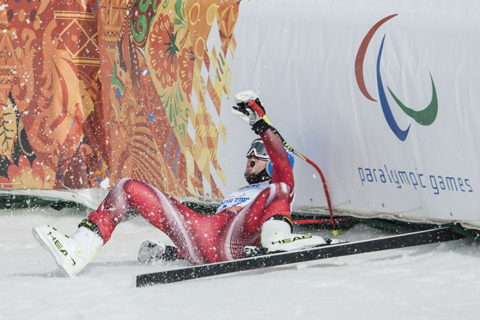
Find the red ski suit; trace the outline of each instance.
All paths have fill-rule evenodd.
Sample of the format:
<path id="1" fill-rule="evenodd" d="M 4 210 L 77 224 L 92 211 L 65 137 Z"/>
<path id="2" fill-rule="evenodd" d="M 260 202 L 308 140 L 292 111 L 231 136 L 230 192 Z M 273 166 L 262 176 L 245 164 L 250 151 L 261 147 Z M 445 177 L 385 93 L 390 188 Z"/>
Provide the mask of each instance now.
<path id="1" fill-rule="evenodd" d="M 268 182 L 257 184 L 258 193 L 252 200 L 243 206 L 225 207 L 213 215 L 207 215 L 196 213 L 178 201 L 152 186 L 137 180 L 129 179 L 122 179 L 109 193 L 97 210 L 91 213 L 87 218 L 98 226 L 105 243 L 109 240 L 114 229 L 125 218 L 129 208 L 133 208 L 151 224 L 165 233 L 173 242 L 181 253 L 182 257 L 194 264 L 212 263 L 240 258 L 244 256 L 244 246 L 260 246 L 261 227 L 266 220 L 275 215 L 282 215 L 290 218 L 290 207 L 293 200 L 294 190 L 294 177 L 288 157 L 282 143 L 269 128 L 261 137 L 273 164 L 272 179 Z"/>

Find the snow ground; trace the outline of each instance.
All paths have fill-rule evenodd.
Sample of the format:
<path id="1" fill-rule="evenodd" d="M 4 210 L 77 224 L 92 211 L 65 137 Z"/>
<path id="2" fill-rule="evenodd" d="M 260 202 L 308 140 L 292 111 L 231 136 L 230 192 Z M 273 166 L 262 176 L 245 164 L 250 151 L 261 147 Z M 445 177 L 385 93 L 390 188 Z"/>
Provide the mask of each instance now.
<path id="1" fill-rule="evenodd" d="M 144 239 L 162 239 L 163 234 L 138 218 L 120 224 L 110 242 L 99 252 L 94 261 L 76 278 L 66 278 L 57 273 L 54 259 L 32 238 L 31 229 L 34 225 L 49 224 L 57 226 L 60 231 L 72 234 L 84 214 L 71 210 L 36 209 L 0 211 L 0 319 L 159 319 L 347 319 L 479 319 L 480 275 L 479 269 L 480 259 L 479 245 L 467 240 L 344 257 L 335 258 L 267 271 L 258 271 L 201 280 L 142 288 L 134 288 L 133 275 L 176 267 L 180 265 L 142 265 L 135 260 L 138 248 Z M 350 230 L 342 232 L 340 238 L 348 240 L 381 236 L 387 234 L 358 224 Z M 323 235 L 329 237 L 331 231 L 323 231 Z"/>

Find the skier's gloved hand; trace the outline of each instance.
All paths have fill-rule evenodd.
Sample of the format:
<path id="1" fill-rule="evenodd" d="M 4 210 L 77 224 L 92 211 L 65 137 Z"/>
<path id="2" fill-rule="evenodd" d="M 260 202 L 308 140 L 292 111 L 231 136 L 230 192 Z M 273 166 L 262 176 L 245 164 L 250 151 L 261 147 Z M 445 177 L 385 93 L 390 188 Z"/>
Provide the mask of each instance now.
<path id="1" fill-rule="evenodd" d="M 264 119 L 265 114 L 265 110 L 258 96 L 254 92 L 250 91 L 243 91 L 235 95 L 235 99 L 236 105 L 232 107 L 232 112 L 240 118 L 248 123 L 252 126 L 252 130 L 257 134 L 260 134 L 266 131 L 270 126 Z"/>
<path id="2" fill-rule="evenodd" d="M 178 259 L 178 251 L 176 247 L 152 240 L 146 240 L 141 244 L 138 255 L 138 260 L 143 263 L 148 263 L 158 261 L 173 261 Z"/>
<path id="3" fill-rule="evenodd" d="M 235 100 L 236 106 L 232 106 L 232 112 L 240 118 L 248 123 L 252 126 L 262 117 L 256 113 L 248 104 L 251 100 L 252 102 L 258 101 L 258 104 L 261 106 L 260 100 L 254 92 L 250 91 L 243 91 L 235 95 Z M 265 112 L 262 105 L 261 112 Z"/>

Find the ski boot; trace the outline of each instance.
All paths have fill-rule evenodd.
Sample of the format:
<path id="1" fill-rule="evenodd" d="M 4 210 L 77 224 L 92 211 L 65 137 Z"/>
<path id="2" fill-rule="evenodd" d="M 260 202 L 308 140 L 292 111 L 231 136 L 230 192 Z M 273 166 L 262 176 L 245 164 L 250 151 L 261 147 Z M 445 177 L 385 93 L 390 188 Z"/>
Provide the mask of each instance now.
<path id="1" fill-rule="evenodd" d="M 62 234 L 53 227 L 46 225 L 32 228 L 32 233 L 37 240 L 55 259 L 57 264 L 64 273 L 71 277 L 78 274 L 93 258 L 98 250 L 103 244 L 103 240 L 101 236 L 91 230 L 84 227 L 79 227 L 75 234 L 71 237 Z"/>
<path id="2" fill-rule="evenodd" d="M 329 243 L 322 237 L 309 234 L 295 234 L 291 232 L 292 226 L 285 221 L 272 219 L 265 222 L 262 227 L 261 239 L 262 247 L 268 249 L 268 253 L 298 250 L 315 247 L 326 245 Z"/>

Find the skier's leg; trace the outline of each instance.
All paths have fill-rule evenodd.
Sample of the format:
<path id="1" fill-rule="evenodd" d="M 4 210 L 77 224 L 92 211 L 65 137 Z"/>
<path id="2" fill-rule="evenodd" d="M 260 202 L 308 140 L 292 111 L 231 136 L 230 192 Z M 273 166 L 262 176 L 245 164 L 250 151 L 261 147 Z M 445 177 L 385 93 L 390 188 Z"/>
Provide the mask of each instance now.
<path id="1" fill-rule="evenodd" d="M 182 204 L 174 198 L 169 196 L 152 186 L 137 180 L 128 180 L 123 183 L 123 187 L 114 193 L 114 198 L 107 197 L 97 211 L 89 215 L 88 219 L 98 226 L 103 237 L 107 242 L 116 226 L 124 219 L 129 208 L 133 208 L 151 224 L 165 233 L 173 242 L 180 252 L 180 257 L 196 264 L 211 262 L 216 262 L 219 256 L 215 246 L 220 235 L 217 230 L 223 226 L 227 217 L 220 216 L 204 215 L 195 212 Z"/>
<path id="2" fill-rule="evenodd" d="M 195 262 L 203 262 L 202 257 L 197 253 L 202 251 L 195 247 L 191 238 L 196 233 L 186 227 L 189 219 L 194 219 L 197 214 L 148 184 L 133 179 L 122 179 L 111 191 L 96 211 L 92 212 L 87 218 L 81 222 L 78 229 L 70 239 L 49 226 L 40 226 L 33 229 L 34 235 L 41 244 L 48 249 L 55 258 L 58 265 L 70 276 L 77 274 L 92 260 L 97 250 L 109 240 L 115 227 L 124 220 L 131 208 L 135 209 L 149 222 L 167 234 L 182 251 L 186 259 Z"/>

